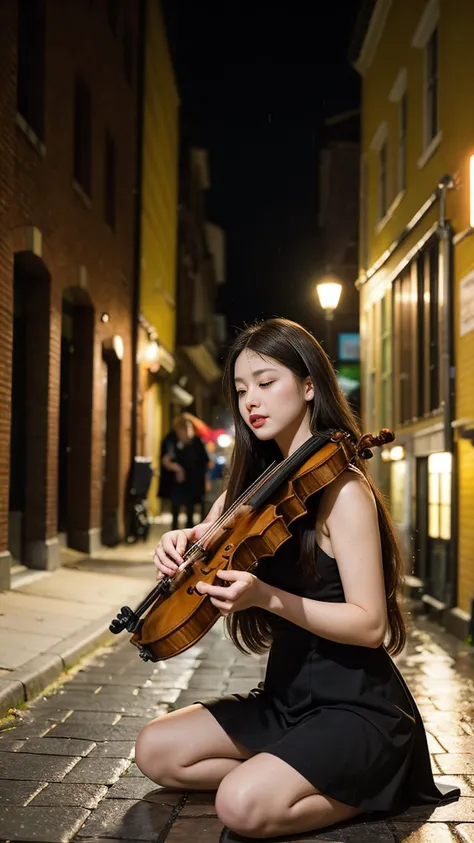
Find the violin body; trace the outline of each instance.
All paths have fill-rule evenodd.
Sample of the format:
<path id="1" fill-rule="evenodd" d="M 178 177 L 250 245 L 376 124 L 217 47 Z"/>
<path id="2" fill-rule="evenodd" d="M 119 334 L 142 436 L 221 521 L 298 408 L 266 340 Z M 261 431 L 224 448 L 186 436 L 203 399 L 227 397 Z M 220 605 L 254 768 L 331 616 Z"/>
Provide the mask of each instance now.
<path id="1" fill-rule="evenodd" d="M 304 466 L 304 471 L 298 468 L 290 482 L 279 489 L 263 509 L 253 510 L 236 518 L 236 527 L 224 528 L 224 535 L 214 542 L 205 555 L 186 570 L 173 576 L 174 593 L 172 597 L 161 596 L 145 618 L 139 631 L 135 632 L 131 640 L 136 646 L 145 647 L 152 652 L 155 660 L 167 659 L 184 651 L 198 641 L 217 621 L 221 615 L 206 595 L 200 595 L 195 586 L 199 581 L 222 585 L 217 576 L 217 571 L 229 569 L 251 571 L 262 557 L 274 555 L 279 548 L 291 535 L 289 528 L 294 521 L 306 513 L 305 501 L 329 483 L 346 468 L 354 454 L 354 447 L 347 438 L 338 443 L 331 442 L 315 453 Z M 314 468 L 320 468 L 320 473 L 316 474 Z"/>
<path id="2" fill-rule="evenodd" d="M 295 468 L 289 467 L 289 473 L 285 481 L 266 489 L 264 505 L 258 505 L 260 490 L 237 506 L 230 506 L 231 517 L 226 519 L 226 513 L 218 520 L 222 522 L 216 529 L 212 526 L 202 539 L 187 551 L 183 565 L 172 578 L 164 577 L 134 614 L 126 606 L 110 626 L 112 632 L 119 632 L 125 628 L 133 632 L 131 643 L 138 647 L 142 658 L 154 661 L 167 659 L 185 651 L 199 641 L 217 621 L 221 614 L 205 594 L 201 594 L 195 589 L 198 582 L 223 585 L 217 576 L 217 571 L 230 569 L 251 571 L 262 557 L 273 556 L 291 536 L 290 526 L 307 512 L 306 502 L 343 472 L 363 448 L 368 457 L 365 436 L 356 446 L 347 433 L 338 431 L 325 436 L 325 443 Z M 139 615 L 149 607 L 147 614 L 140 620 Z M 392 441 L 387 435 L 392 431 L 386 431 L 385 441 Z"/>

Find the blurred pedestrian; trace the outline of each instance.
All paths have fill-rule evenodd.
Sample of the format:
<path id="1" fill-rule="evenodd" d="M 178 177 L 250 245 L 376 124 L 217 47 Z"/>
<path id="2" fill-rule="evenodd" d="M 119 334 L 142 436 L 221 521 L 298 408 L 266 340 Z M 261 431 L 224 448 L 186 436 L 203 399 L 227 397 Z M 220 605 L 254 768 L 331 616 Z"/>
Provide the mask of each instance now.
<path id="1" fill-rule="evenodd" d="M 177 529 L 179 515 L 182 507 L 186 508 L 187 522 L 187 529 L 193 526 L 194 509 L 197 503 L 200 508 L 200 519 L 204 517 L 203 511 L 206 475 L 208 469 L 209 459 L 206 449 L 200 438 L 196 433 L 192 422 L 183 415 L 178 415 L 173 421 L 172 429 L 163 440 L 161 448 L 161 475 L 158 496 L 170 500 L 172 515 L 172 529 Z"/>

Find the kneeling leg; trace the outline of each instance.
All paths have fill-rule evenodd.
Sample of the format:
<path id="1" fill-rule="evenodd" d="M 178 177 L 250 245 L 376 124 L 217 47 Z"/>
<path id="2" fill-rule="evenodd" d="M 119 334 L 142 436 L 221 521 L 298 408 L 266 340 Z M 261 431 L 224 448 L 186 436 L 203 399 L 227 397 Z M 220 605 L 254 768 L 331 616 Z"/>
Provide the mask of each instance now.
<path id="1" fill-rule="evenodd" d="M 359 808 L 342 803 L 319 792 L 297 771 L 281 759 L 266 753 L 262 753 L 241 764 L 227 775 L 218 788 L 216 799 L 216 811 L 220 820 L 233 831 L 250 838 L 262 838 L 291 835 L 314 830 L 345 821 L 361 813 Z"/>
<path id="2" fill-rule="evenodd" d="M 163 786 L 181 789 L 216 790 L 223 778 L 253 754 L 231 739 L 206 708 L 197 704 L 170 713 L 152 721 L 140 731 L 136 744 L 135 757 L 137 765 L 144 774 L 153 781 Z"/>

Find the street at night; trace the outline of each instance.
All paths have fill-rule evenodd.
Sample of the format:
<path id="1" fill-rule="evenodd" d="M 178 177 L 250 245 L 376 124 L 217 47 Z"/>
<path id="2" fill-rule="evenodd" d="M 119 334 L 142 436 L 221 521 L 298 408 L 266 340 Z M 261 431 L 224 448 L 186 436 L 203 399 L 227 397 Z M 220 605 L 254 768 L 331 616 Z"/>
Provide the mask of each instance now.
<path id="1" fill-rule="evenodd" d="M 1 0 L 0 22 L 0 843 L 240 843 L 257 840 L 334 843 L 474 843 L 474 119 L 465 80 L 474 79 L 474 2 L 462 0 L 369 0 L 222 4 L 201 0 Z"/>

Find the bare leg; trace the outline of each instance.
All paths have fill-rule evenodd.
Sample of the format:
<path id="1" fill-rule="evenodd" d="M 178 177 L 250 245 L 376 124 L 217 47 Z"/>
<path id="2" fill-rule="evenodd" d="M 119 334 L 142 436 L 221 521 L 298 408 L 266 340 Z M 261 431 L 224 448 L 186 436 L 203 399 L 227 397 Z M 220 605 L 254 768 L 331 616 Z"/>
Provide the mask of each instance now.
<path id="1" fill-rule="evenodd" d="M 261 753 L 246 761 L 227 775 L 219 787 L 216 797 L 216 811 L 220 820 L 232 830 L 246 837 L 261 838 L 291 835 L 326 827 L 349 819 L 361 813 L 359 808 L 342 803 L 319 792 L 299 773 L 279 758 L 266 753 Z"/>
<path id="2" fill-rule="evenodd" d="M 154 720 L 142 729 L 137 739 L 135 756 L 137 765 L 146 776 L 160 785 L 181 789 L 216 790 L 224 777 L 253 754 L 232 740 L 220 726 L 215 718 L 202 706 L 197 704 L 176 711 Z"/>

